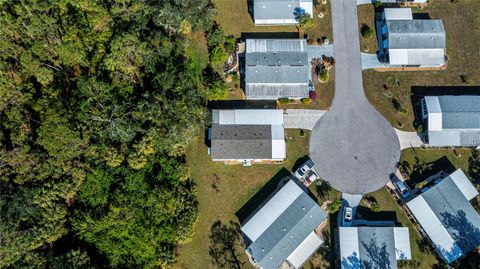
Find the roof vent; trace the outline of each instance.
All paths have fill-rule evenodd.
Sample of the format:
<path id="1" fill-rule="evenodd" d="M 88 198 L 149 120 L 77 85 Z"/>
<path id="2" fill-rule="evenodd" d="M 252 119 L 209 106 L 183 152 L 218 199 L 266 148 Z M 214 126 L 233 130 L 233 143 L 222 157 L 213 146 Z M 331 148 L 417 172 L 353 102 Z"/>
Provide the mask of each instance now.
<path id="1" fill-rule="evenodd" d="M 292 234 L 291 236 L 290 234 L 290 238 L 293 238 Z"/>
<path id="2" fill-rule="evenodd" d="M 286 228 L 284 227 L 281 229 L 284 231 L 286 231 Z"/>
<path id="3" fill-rule="evenodd" d="M 305 207 L 302 207 L 302 210 L 305 211 Z"/>
<path id="4" fill-rule="evenodd" d="M 262 249 L 263 253 L 265 250 L 263 247 Z"/>
<path id="5" fill-rule="evenodd" d="M 282 61 L 278 60 L 278 64 L 279 63 Z"/>

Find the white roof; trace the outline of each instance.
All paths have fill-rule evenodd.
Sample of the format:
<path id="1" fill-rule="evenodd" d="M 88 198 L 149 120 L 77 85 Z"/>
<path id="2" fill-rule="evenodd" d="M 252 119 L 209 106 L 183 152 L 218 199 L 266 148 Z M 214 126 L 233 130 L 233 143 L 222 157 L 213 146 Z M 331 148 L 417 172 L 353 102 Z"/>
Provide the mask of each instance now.
<path id="1" fill-rule="evenodd" d="M 283 111 L 278 109 L 242 109 L 224 110 L 220 110 L 214 109 L 212 112 L 212 120 L 214 124 L 237 124 L 260 125 L 283 125 Z"/>
<path id="2" fill-rule="evenodd" d="M 449 176 L 458 188 L 468 201 L 469 201 L 478 195 L 479 193 L 470 181 L 466 176 L 461 169 L 457 169 L 454 173 L 450 174 Z"/>
<path id="3" fill-rule="evenodd" d="M 281 125 L 273 125 L 271 126 L 272 136 L 272 159 L 282 159 L 282 160 L 286 158 L 286 145 L 284 135 L 284 127 Z"/>
<path id="4" fill-rule="evenodd" d="M 448 232 L 434 213 L 430 207 L 421 195 L 420 195 L 415 198 L 406 204 L 424 230 L 428 235 L 433 242 L 434 242 L 434 246 L 438 249 L 440 247 L 446 250 L 453 249 L 456 245 L 454 241 Z"/>
<path id="5" fill-rule="evenodd" d="M 413 17 L 411 8 L 386 8 L 384 9 L 385 15 L 385 19 L 388 20 L 413 20 Z"/>
<path id="6" fill-rule="evenodd" d="M 409 235 L 409 231 L 408 227 L 395 227 L 394 230 L 395 249 L 396 255 L 396 259 L 399 260 L 409 260 L 412 258 L 411 253 L 410 239 Z"/>
<path id="7" fill-rule="evenodd" d="M 444 51 L 443 49 L 389 49 L 389 63 L 392 65 L 433 65 L 431 66 L 441 65 L 445 62 Z"/>
<path id="8" fill-rule="evenodd" d="M 354 227 L 339 227 L 339 231 L 340 253 L 340 257 L 341 261 L 350 259 L 348 258 L 350 257 L 356 257 L 360 260 L 359 253 L 358 228 Z"/>
<path id="9" fill-rule="evenodd" d="M 314 230 L 312 231 L 302 243 L 287 257 L 287 261 L 296 268 L 300 268 L 318 248 L 323 244 L 323 240 L 316 235 Z"/>
<path id="10" fill-rule="evenodd" d="M 283 187 L 246 223 L 242 226 L 241 230 L 252 242 L 256 240 L 298 197 L 303 193 L 302 189 L 293 181 L 291 180 Z"/>

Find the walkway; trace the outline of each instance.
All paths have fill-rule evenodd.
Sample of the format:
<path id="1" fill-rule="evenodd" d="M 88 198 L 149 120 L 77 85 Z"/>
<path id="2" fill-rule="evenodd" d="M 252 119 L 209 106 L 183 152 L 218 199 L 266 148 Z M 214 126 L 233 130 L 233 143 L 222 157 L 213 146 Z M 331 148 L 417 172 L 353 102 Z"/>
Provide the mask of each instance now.
<path id="1" fill-rule="evenodd" d="M 327 112 L 324 110 L 302 109 L 286 109 L 283 115 L 284 119 L 284 128 L 289 129 L 301 129 L 312 130 L 317 121 Z"/>
<path id="2" fill-rule="evenodd" d="M 400 145 L 394 129 L 390 125 L 370 104 L 364 94 L 362 75 L 362 64 L 360 51 L 356 0 L 338 0 L 332 1 L 333 35 L 335 40 L 334 53 L 336 61 L 335 68 L 335 95 L 331 109 L 317 122 L 312 131 L 310 142 L 310 155 L 316 166 L 316 170 L 322 179 L 329 181 L 334 188 L 344 193 L 353 194 L 363 194 L 375 191 L 384 186 L 389 179 L 389 174 L 395 170 L 395 166 L 400 156 Z"/>

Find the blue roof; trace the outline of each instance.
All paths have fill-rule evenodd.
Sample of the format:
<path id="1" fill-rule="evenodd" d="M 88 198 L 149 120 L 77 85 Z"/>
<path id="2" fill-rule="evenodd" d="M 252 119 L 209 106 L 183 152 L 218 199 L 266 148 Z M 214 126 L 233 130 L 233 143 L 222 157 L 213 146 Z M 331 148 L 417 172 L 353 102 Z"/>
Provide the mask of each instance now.
<path id="1" fill-rule="evenodd" d="M 307 237 L 316 228 L 327 218 L 327 215 L 312 198 L 303 191 L 286 210 L 253 242 L 247 248 L 249 252 L 257 263 L 261 265 L 263 269 L 277 269 L 287 258 Z"/>
<path id="2" fill-rule="evenodd" d="M 446 262 L 451 263 L 464 255 L 464 254 L 473 250 L 480 245 L 480 216 L 465 197 L 457 186 L 449 176 L 435 186 L 421 195 L 451 237 L 455 243 L 452 249 L 447 250 L 436 245 L 435 247 L 441 256 Z"/>

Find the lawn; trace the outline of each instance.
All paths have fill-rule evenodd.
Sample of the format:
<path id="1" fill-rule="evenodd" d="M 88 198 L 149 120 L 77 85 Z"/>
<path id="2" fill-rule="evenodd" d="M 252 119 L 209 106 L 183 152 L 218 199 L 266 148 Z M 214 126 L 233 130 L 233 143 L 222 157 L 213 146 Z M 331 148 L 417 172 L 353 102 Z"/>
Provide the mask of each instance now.
<path id="1" fill-rule="evenodd" d="M 372 53 L 376 53 L 377 47 L 378 49 L 375 31 L 375 26 L 374 9 L 373 5 L 361 5 L 357 7 L 358 21 L 358 25 L 360 36 L 360 48 L 362 52 Z M 373 34 L 369 37 L 364 38 L 361 34 L 362 26 L 366 25 L 373 30 Z"/>
<path id="2" fill-rule="evenodd" d="M 372 70 L 364 71 L 364 85 L 367 98 L 376 108 L 394 127 L 405 130 L 413 131 L 414 114 L 411 101 L 412 87 L 417 86 L 480 86 L 480 70 L 479 66 L 480 58 L 479 48 L 480 42 L 480 1 L 472 0 L 460 1 L 453 3 L 448 0 L 429 0 L 429 5 L 423 9 L 414 9 L 414 12 L 423 13 L 428 13 L 431 19 L 442 19 L 446 31 L 447 41 L 448 69 L 443 71 L 421 71 L 399 72 L 379 72 Z M 372 4 L 359 8 L 359 21 L 369 21 L 369 18 L 363 18 L 360 16 L 371 16 L 374 8 Z M 406 113 L 396 111 L 392 105 L 392 98 L 397 99 L 403 108 L 407 109 Z"/>
<path id="3" fill-rule="evenodd" d="M 286 130 L 287 146 L 287 158 L 284 164 L 276 165 L 257 164 L 250 167 L 244 167 L 240 165 L 226 165 L 216 162 L 212 162 L 207 152 L 207 148 L 203 142 L 203 138 L 196 139 L 187 149 L 187 162 L 196 185 L 196 189 L 199 206 L 199 218 L 194 228 L 194 234 L 192 240 L 181 247 L 179 260 L 176 266 L 178 268 L 217 268 L 222 267 L 217 263 L 212 263 L 212 259 L 209 253 L 210 248 L 213 244 L 210 239 L 211 231 L 215 222 L 219 221 L 226 226 L 223 228 L 230 228 L 235 226 L 228 223 L 231 221 L 238 222 L 235 213 L 263 186 L 276 174 L 283 169 L 291 170 L 297 160 L 308 153 L 309 132 L 302 138 L 299 130 Z M 235 254 L 239 256 L 240 263 L 249 264 L 245 254 L 241 240 L 231 242 L 235 247 Z"/>

